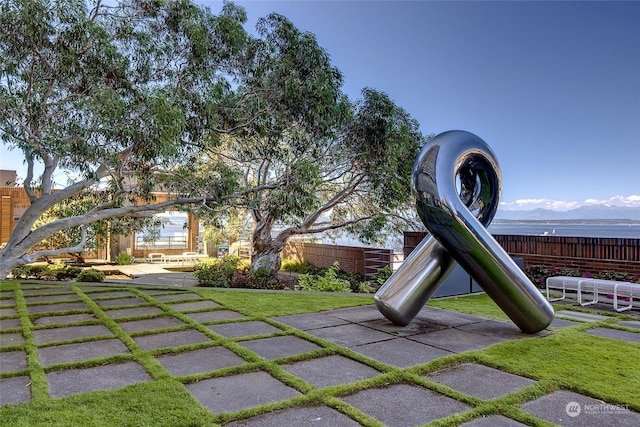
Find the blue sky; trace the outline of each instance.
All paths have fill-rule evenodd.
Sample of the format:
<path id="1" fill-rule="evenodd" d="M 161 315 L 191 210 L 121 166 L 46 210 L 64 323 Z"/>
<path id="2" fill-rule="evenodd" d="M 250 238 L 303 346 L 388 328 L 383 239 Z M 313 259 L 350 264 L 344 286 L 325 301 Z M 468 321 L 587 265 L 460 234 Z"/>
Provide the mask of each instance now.
<path id="1" fill-rule="evenodd" d="M 247 29 L 252 30 L 257 19 L 273 11 L 288 17 L 299 29 L 312 32 L 344 75 L 344 91 L 353 99 L 358 98 L 362 88 L 370 87 L 383 91 L 420 122 L 423 133 L 428 134 L 458 129 L 474 132 L 492 147 L 500 162 L 503 176 L 502 209 L 529 209 L 540 207 L 564 210 L 596 202 L 640 207 L 640 24 L 640 2 L 596 2 L 444 1 L 238 1 L 247 11 L 249 18 Z M 2 168 L 14 168 L 16 151 L 8 155 L 2 146 Z M 222 1 L 197 0 L 217 12 L 221 9 Z"/>

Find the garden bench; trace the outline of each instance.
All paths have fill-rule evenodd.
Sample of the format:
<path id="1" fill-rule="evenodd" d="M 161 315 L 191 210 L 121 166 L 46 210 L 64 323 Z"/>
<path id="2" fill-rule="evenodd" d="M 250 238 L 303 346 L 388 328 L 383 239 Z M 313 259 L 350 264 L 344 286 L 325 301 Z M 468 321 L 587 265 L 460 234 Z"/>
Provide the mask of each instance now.
<path id="1" fill-rule="evenodd" d="M 630 310 L 633 306 L 633 297 L 640 298 L 640 284 L 627 282 L 599 279 L 595 279 L 579 277 L 561 276 L 548 277 L 546 283 L 546 296 L 549 301 L 555 301 L 564 299 L 567 295 L 566 291 L 568 290 L 576 292 L 578 302 L 580 306 L 586 306 L 598 303 L 600 295 L 605 295 L 613 301 L 614 309 L 619 312 Z M 562 296 L 559 298 L 550 298 L 550 289 L 562 290 Z M 618 301 L 620 298 L 630 303 L 619 308 Z M 591 299 L 583 301 L 584 296 L 591 294 Z"/>
<path id="2" fill-rule="evenodd" d="M 146 258 L 147 263 L 154 263 L 155 261 L 164 262 L 165 262 L 165 257 L 167 256 L 163 253 L 149 253 Z"/>

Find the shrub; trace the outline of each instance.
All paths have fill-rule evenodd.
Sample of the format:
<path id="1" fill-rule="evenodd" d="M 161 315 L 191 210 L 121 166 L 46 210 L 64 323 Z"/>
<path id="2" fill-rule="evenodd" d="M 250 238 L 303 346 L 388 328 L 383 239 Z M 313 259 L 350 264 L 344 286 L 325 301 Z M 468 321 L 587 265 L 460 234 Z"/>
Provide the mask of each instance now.
<path id="1" fill-rule="evenodd" d="M 379 286 L 382 286 L 392 274 L 392 273 L 391 269 L 387 266 L 382 267 L 384 268 L 379 269 L 373 279 Z"/>
<path id="2" fill-rule="evenodd" d="M 299 276 L 296 290 L 320 292 L 352 292 L 350 280 L 345 279 L 338 278 L 339 270 L 339 266 L 336 261 L 331 268 L 326 269 L 323 275 L 319 275 L 303 274 Z"/>
<path id="3" fill-rule="evenodd" d="M 561 267 L 559 268 L 554 265 L 549 266 L 545 265 L 532 265 L 525 268 L 525 273 L 534 285 L 541 289 L 545 288 L 547 278 L 553 276 L 564 276 L 579 277 L 580 275 L 578 269 L 571 267 Z"/>
<path id="4" fill-rule="evenodd" d="M 126 252 L 121 252 L 117 254 L 116 259 L 116 263 L 119 265 L 129 265 L 134 263 L 134 259 L 132 255 Z"/>
<path id="5" fill-rule="evenodd" d="M 12 269 L 11 274 L 15 279 L 27 279 L 32 276 L 31 275 L 31 270 L 30 266 L 26 265 L 22 265 Z"/>
<path id="6" fill-rule="evenodd" d="M 105 273 L 101 271 L 91 268 L 87 268 L 89 269 L 84 269 L 77 275 L 76 280 L 79 282 L 103 282 L 105 278 Z"/>
<path id="7" fill-rule="evenodd" d="M 611 270 L 607 270 L 591 275 L 591 278 L 598 279 L 617 281 L 628 282 L 635 282 L 639 279 L 637 276 L 633 276 L 630 274 L 625 273 L 621 273 Z"/>
<path id="8" fill-rule="evenodd" d="M 303 262 L 291 259 L 286 259 L 282 261 L 281 268 L 282 271 L 305 274 L 309 273 L 311 270 L 315 268 L 312 264 L 306 261 Z"/>
<path id="9" fill-rule="evenodd" d="M 194 276 L 198 281 L 198 286 L 215 287 L 229 287 L 237 271 L 246 268 L 243 264 L 242 259 L 237 256 L 227 255 L 221 258 L 211 258 L 203 260 L 197 263 L 194 270 Z"/>

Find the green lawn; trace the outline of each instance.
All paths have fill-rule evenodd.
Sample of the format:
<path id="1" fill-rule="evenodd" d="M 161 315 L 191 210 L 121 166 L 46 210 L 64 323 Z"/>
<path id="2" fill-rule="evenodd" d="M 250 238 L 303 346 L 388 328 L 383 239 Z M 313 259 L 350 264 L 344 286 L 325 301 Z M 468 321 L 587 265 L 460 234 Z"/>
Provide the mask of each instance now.
<path id="1" fill-rule="evenodd" d="M 423 385 L 469 404 L 473 410 L 446 418 L 440 425 L 457 425 L 480 415 L 499 413 L 529 425 L 549 425 L 520 410 L 519 404 L 560 388 L 574 391 L 615 404 L 626 405 L 632 410 L 640 411 L 640 372 L 637 368 L 640 357 L 640 345 L 584 334 L 585 329 L 610 325 L 617 320 L 631 317 L 617 314 L 605 321 L 554 330 L 548 336 L 527 338 L 500 343 L 483 350 L 458 354 L 406 369 L 401 369 L 378 362 L 285 325 L 275 323 L 286 332 L 318 343 L 323 348 L 314 352 L 276 362 L 263 359 L 238 345 L 238 339 L 221 338 L 182 314 L 163 306 L 166 312 L 211 335 L 215 345 L 223 345 L 245 358 L 249 363 L 224 370 L 216 375 L 263 370 L 302 393 L 299 397 L 234 413 L 212 414 L 201 406 L 182 385 L 211 376 L 199 375 L 176 379 L 167 373 L 150 354 L 140 350 L 130 338 L 91 301 L 86 300 L 98 320 L 106 325 L 131 348 L 131 354 L 121 359 L 134 360 L 143 365 L 154 381 L 116 390 L 81 394 L 59 399 L 51 399 L 48 395 L 45 374 L 52 369 L 65 369 L 76 366 L 67 364 L 44 368 L 39 364 L 30 326 L 11 332 L 22 332 L 26 343 L 17 347 L 3 347 L 1 351 L 25 350 L 29 355 L 29 368 L 21 373 L 2 374 L 2 378 L 19 375 L 31 375 L 33 402 L 0 407 L 0 425 L 5 426 L 135 426 L 211 426 L 242 419 L 267 411 L 310 403 L 319 403 L 338 409 L 366 426 L 379 426 L 378 422 L 340 400 L 340 396 L 362 389 L 397 382 L 409 382 Z M 235 291 L 201 288 L 194 288 L 195 292 L 220 304 L 225 308 L 237 311 L 257 320 L 274 322 L 268 318 L 280 315 L 312 312 L 373 303 L 372 296 Z M 486 402 L 460 393 L 426 379 L 424 375 L 435 370 L 465 362 L 477 362 L 538 380 L 536 384 L 514 393 Z M 367 364 L 381 371 L 377 377 L 349 384 L 317 389 L 283 370 L 281 363 L 330 354 L 339 354 Z M 492 318 L 505 319 L 504 315 L 485 294 L 434 300 L 429 305 Z M 18 282 L 0 282 L 0 291 L 15 291 L 17 310 L 23 324 L 31 324 Z M 92 361 L 79 363 L 77 367 L 104 364 L 109 359 L 97 359 Z M 74 290 L 83 298 L 82 285 Z"/>

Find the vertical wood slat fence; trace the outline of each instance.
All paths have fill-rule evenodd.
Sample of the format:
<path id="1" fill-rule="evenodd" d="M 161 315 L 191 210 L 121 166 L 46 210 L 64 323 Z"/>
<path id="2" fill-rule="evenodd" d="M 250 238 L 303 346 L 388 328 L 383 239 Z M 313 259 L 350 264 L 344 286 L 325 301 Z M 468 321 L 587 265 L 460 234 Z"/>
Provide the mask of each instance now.
<path id="1" fill-rule="evenodd" d="M 583 273 L 588 271 L 592 273 L 608 270 L 613 270 L 621 273 L 636 274 L 640 275 L 640 239 L 626 238 L 576 237 L 554 236 L 498 235 L 492 235 L 500 245 L 513 257 L 520 257 L 524 259 L 525 267 L 536 264 L 556 265 L 558 267 L 570 267 L 577 268 Z M 425 236 L 427 232 L 404 232 L 404 253 L 406 257 Z"/>

